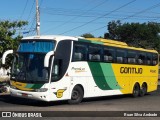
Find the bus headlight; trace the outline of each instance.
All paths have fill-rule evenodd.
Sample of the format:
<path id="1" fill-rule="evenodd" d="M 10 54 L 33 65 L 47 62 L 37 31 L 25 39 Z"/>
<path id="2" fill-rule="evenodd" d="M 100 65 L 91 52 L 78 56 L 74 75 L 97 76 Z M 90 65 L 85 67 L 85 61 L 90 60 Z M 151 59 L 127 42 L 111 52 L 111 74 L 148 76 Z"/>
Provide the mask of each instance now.
<path id="1" fill-rule="evenodd" d="M 48 91 L 48 88 L 42 88 L 38 89 L 35 89 L 36 92 L 44 92 Z"/>

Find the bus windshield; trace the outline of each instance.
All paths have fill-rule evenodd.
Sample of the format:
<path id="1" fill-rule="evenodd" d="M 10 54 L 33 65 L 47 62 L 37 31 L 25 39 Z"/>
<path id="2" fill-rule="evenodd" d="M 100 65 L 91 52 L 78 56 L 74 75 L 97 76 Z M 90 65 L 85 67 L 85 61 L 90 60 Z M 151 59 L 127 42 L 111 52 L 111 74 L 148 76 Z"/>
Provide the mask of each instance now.
<path id="1" fill-rule="evenodd" d="M 44 60 L 45 56 L 49 51 L 53 51 L 55 47 L 55 41 L 53 40 L 39 39 L 37 40 L 33 39 L 30 39 L 26 40 L 22 40 L 20 43 L 19 47 L 15 56 L 14 55 L 14 59 L 11 72 L 11 79 L 14 80 L 29 83 L 44 83 L 48 82 L 49 71 L 48 69 L 44 67 Z"/>
<path id="2" fill-rule="evenodd" d="M 48 82 L 49 70 L 48 72 L 47 68 L 44 68 L 44 60 L 45 54 L 43 53 L 17 53 L 14 58 L 11 74 L 11 79 L 15 80 L 19 82 L 34 83 L 44 83 Z"/>

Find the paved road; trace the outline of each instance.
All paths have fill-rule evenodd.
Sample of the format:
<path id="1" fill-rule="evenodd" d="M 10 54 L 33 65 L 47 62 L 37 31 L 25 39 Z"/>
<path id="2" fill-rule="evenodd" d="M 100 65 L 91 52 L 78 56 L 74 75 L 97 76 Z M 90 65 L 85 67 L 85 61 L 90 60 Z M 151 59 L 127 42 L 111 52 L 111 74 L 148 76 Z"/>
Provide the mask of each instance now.
<path id="1" fill-rule="evenodd" d="M 129 95 L 113 96 L 108 97 L 92 98 L 83 100 L 83 102 L 77 105 L 69 105 L 66 101 L 56 102 L 51 102 L 49 103 L 31 100 L 19 98 L 12 97 L 8 95 L 0 95 L 0 111 L 21 111 L 19 112 L 28 111 L 53 111 L 61 111 L 62 114 L 66 112 L 65 111 L 121 111 L 125 112 L 130 111 L 149 111 L 147 112 L 154 111 L 159 111 L 158 113 L 160 116 L 160 86 L 159 86 L 157 91 L 150 93 L 147 95 L 143 97 L 133 98 Z M 117 114 L 119 113 L 113 112 L 113 114 Z M 96 112 L 94 112 L 95 117 L 96 116 Z M 100 114 L 100 112 L 97 112 L 97 114 Z M 118 118 L 114 118 L 118 120 L 120 119 Z M 74 114 L 78 114 L 78 112 L 77 113 L 75 112 Z M 92 114 L 91 114 L 92 116 L 94 115 Z M 141 119 L 143 119 L 142 116 Z"/>

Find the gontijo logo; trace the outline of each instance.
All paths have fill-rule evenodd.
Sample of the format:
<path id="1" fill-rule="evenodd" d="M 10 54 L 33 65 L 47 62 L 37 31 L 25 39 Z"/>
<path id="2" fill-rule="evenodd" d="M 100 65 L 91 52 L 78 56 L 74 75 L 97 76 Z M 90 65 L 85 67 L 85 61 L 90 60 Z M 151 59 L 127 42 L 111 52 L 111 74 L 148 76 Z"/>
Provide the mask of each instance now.
<path id="1" fill-rule="evenodd" d="M 142 68 L 130 67 L 121 67 L 120 69 L 120 73 L 125 74 L 142 74 L 143 73 L 143 69 Z"/>

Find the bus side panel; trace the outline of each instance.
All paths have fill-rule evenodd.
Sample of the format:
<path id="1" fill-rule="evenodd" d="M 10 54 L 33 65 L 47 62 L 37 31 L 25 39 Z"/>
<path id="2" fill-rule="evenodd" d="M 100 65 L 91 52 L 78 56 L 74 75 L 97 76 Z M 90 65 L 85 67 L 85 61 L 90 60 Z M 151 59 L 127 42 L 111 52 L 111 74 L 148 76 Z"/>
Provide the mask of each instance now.
<path id="1" fill-rule="evenodd" d="M 119 90 L 120 88 L 117 83 L 115 79 L 115 77 L 111 68 L 111 64 L 104 63 L 92 62 L 72 62 L 69 69 L 70 69 L 68 73 L 71 77 L 72 75 L 72 85 L 71 89 L 73 89 L 74 86 L 78 84 L 81 84 L 84 88 L 84 97 L 90 97 L 101 96 L 114 95 L 121 94 L 123 93 Z"/>
<path id="2" fill-rule="evenodd" d="M 70 90 L 70 82 L 71 78 L 67 76 L 65 76 L 60 80 L 55 82 L 51 82 L 50 87 L 50 94 L 49 92 L 51 101 L 64 100 L 65 100 L 69 99 L 70 93 L 71 95 Z"/>
<path id="3" fill-rule="evenodd" d="M 75 85 L 79 84 L 83 86 L 84 92 L 84 97 L 88 97 L 105 96 L 111 95 L 126 94 L 131 94 L 133 90 L 134 85 L 137 81 L 141 87 L 144 82 L 147 84 L 148 92 L 149 92 L 153 91 L 157 89 L 157 77 L 158 79 L 157 73 L 158 71 L 156 66 L 151 66 L 133 65 L 119 64 L 109 63 L 89 62 L 71 62 L 70 66 L 68 70 L 68 74 L 71 79 L 70 92 L 71 93 Z"/>
<path id="4" fill-rule="evenodd" d="M 84 93 L 84 97 L 93 96 L 94 96 L 94 82 L 92 82 L 93 80 L 91 77 L 90 69 L 89 68 L 87 62 L 71 62 L 71 63 L 68 70 L 68 74 L 71 79 L 70 88 L 70 93 L 72 92 L 73 88 L 77 85 L 81 85 L 83 87 Z M 70 96 L 71 98 L 71 93 Z"/>
<path id="5" fill-rule="evenodd" d="M 148 90 L 146 91 L 150 92 L 153 91 L 157 89 L 158 78 L 157 74 L 158 76 L 158 71 L 157 66 L 150 66 L 138 65 L 134 65 L 118 64 L 112 64 L 113 69 L 116 76 L 116 78 L 119 84 L 123 89 L 121 89 L 121 92 L 125 93 L 123 94 L 132 93 L 134 85 L 136 84 L 134 83 L 139 83 L 140 87 L 141 87 L 143 83 L 146 83 L 147 84 L 147 88 Z"/>

